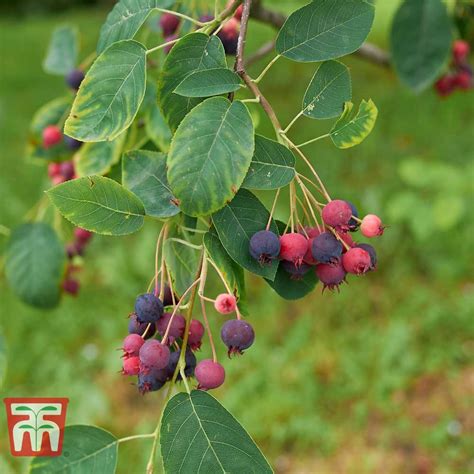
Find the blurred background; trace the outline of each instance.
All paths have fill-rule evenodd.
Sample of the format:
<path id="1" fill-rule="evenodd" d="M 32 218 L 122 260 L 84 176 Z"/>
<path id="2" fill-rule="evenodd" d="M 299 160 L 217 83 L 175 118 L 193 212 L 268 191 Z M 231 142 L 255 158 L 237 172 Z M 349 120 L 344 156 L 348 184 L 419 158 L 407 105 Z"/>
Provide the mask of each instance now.
<path id="1" fill-rule="evenodd" d="M 332 195 L 353 201 L 362 213 L 375 212 L 391 227 L 375 244 L 380 257 L 378 270 L 363 278 L 354 278 L 337 293 L 316 291 L 301 301 L 284 302 L 265 282 L 247 274 L 251 320 L 257 335 L 256 344 L 241 358 L 225 362 L 227 381 L 223 388 L 213 392 L 250 432 L 279 473 L 466 473 L 474 469 L 474 375 L 473 272 L 474 94 L 458 92 L 442 100 L 431 89 L 416 97 L 400 84 L 391 71 L 352 57 L 343 60 L 352 70 L 354 103 L 372 97 L 380 112 L 374 131 L 362 145 L 341 151 L 322 140 L 306 150 Z M 124 238 L 94 237 L 81 274 L 82 290 L 77 298 L 66 297 L 56 311 L 37 311 L 18 301 L 0 276 L 1 329 L 7 352 L 7 376 L 1 392 L 5 396 L 69 396 L 68 423 L 92 423 L 109 430 L 119 437 L 152 431 L 157 422 L 164 392 L 143 397 L 118 373 L 120 366 L 118 347 L 127 330 L 127 319 L 136 295 L 144 290 L 152 275 L 156 224 L 149 222 L 140 233 Z M 80 27 L 83 58 L 95 48 L 99 30 L 113 2 L 88 0 L 0 1 L 0 61 L 0 224 L 10 229 L 17 225 L 49 185 L 45 168 L 23 160 L 29 121 L 37 108 L 67 89 L 62 78 L 47 76 L 40 68 L 52 30 L 59 23 L 71 23 Z M 315 66 L 280 60 L 261 85 L 284 124 L 296 113 Z M 118 473 L 143 473 L 150 445 L 147 440 L 121 444 Z M 386 49 L 389 24 L 399 0 L 377 0 L 376 21 L 370 40 Z M 9 455 L 3 407 L 0 411 L 0 472 L 7 474 L 27 471 L 27 461 Z M 301 120 L 292 132 L 297 143 L 325 133 L 331 123 Z M 252 22 L 248 42 L 249 53 L 275 34 L 270 28 Z M 305 2 L 274 0 L 272 6 L 288 12 Z M 262 116 L 259 132 L 271 134 L 271 127 Z M 221 322 L 217 313 L 211 321 L 216 332 Z M 265 65 L 262 61 L 251 68 L 254 75 Z M 3 250 L 6 238 L 0 235 L 0 246 Z M 276 213 L 286 217 L 284 207 Z"/>

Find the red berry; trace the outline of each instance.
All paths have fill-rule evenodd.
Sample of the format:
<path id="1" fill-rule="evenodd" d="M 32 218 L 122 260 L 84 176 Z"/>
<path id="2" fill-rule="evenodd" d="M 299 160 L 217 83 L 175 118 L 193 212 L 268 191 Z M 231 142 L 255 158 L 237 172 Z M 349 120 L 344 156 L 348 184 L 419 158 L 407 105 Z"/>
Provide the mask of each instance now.
<path id="1" fill-rule="evenodd" d="M 465 90 L 469 90 L 472 86 L 473 81 L 472 74 L 466 71 L 461 71 L 459 72 L 454 77 L 454 79 L 455 85 L 461 89 Z"/>
<path id="2" fill-rule="evenodd" d="M 243 10 L 243 5 L 240 5 L 236 10 L 234 14 L 234 18 L 238 20 L 239 21 L 241 21 Z"/>
<path id="3" fill-rule="evenodd" d="M 453 57 L 456 63 L 460 63 L 464 62 L 467 58 L 469 54 L 470 50 L 470 46 L 469 45 L 466 41 L 461 40 L 458 40 L 454 41 L 452 49 Z"/>
<path id="4" fill-rule="evenodd" d="M 179 26 L 180 22 L 180 18 L 177 16 L 170 13 L 163 13 L 160 19 L 159 23 L 163 33 L 163 37 L 167 37 L 175 33 Z"/>
<path id="5" fill-rule="evenodd" d="M 88 231 L 85 229 L 78 227 L 77 226 L 74 230 L 74 235 L 77 241 L 85 244 L 86 243 L 92 238 L 93 234 L 92 232 Z"/>
<path id="6" fill-rule="evenodd" d="M 453 92 L 456 86 L 455 79 L 454 81 L 454 76 L 449 75 L 445 75 L 439 79 L 438 80 L 435 84 L 435 89 L 439 96 L 443 97 L 447 96 Z"/>
<path id="7" fill-rule="evenodd" d="M 125 337 L 122 347 L 125 357 L 134 357 L 139 355 L 139 350 L 143 345 L 145 341 L 140 335 L 136 334 L 130 334 Z"/>
<path id="8" fill-rule="evenodd" d="M 163 337 L 170 322 L 171 321 L 170 329 L 168 333 L 167 341 L 161 341 L 166 344 L 171 344 L 177 339 L 183 337 L 185 329 L 186 324 L 186 320 L 182 315 L 178 314 L 174 314 L 172 321 L 171 320 L 172 313 L 164 313 L 162 317 L 156 322 L 156 327 L 159 334 Z"/>
<path id="9" fill-rule="evenodd" d="M 321 230 L 316 227 L 310 228 L 312 227 L 305 227 L 300 233 L 307 235 L 308 239 L 308 243 L 307 250 L 304 256 L 303 260 L 305 264 L 311 265 L 315 265 L 319 262 L 315 259 L 312 254 L 312 245 L 314 238 L 321 234 L 325 230 Z"/>
<path id="10" fill-rule="evenodd" d="M 382 235 L 384 231 L 384 227 L 381 220 L 378 216 L 371 214 L 364 216 L 360 228 L 362 235 L 369 238 L 378 236 Z"/>
<path id="11" fill-rule="evenodd" d="M 280 253 L 279 257 L 283 260 L 287 260 L 292 262 L 298 266 L 302 263 L 308 248 L 308 240 L 302 235 L 298 233 L 289 233 L 281 236 L 280 239 Z"/>
<path id="12" fill-rule="evenodd" d="M 221 314 L 230 314 L 236 310 L 236 299 L 234 295 L 228 294 L 221 294 L 217 296 L 214 305 L 216 310 Z"/>
<path id="13" fill-rule="evenodd" d="M 355 246 L 356 244 L 353 239 L 350 233 L 338 232 L 337 234 L 340 240 L 342 240 L 345 244 L 351 248 Z M 343 245 L 343 252 L 344 254 L 347 250 L 347 249 L 345 245 Z"/>
<path id="14" fill-rule="evenodd" d="M 123 362 L 122 374 L 130 376 L 134 375 L 138 375 L 140 371 L 140 361 L 139 357 L 135 356 L 132 357 L 125 358 L 124 357 Z"/>
<path id="15" fill-rule="evenodd" d="M 240 27 L 240 22 L 234 18 L 230 18 L 224 25 L 217 35 L 221 40 L 224 47 L 225 53 L 228 55 L 232 55 L 236 54 L 237 48 L 238 39 Z"/>
<path id="16" fill-rule="evenodd" d="M 80 288 L 80 284 L 77 280 L 70 278 L 68 278 L 63 281 L 62 285 L 63 289 L 66 293 L 70 294 L 75 297 L 78 293 Z"/>
<path id="17" fill-rule="evenodd" d="M 198 382 L 198 389 L 203 390 L 213 389 L 219 387 L 224 383 L 225 377 L 225 371 L 222 365 L 216 362 L 211 359 L 205 359 L 198 363 L 195 369 L 195 376 Z"/>
<path id="18" fill-rule="evenodd" d="M 61 142 L 62 138 L 62 133 L 60 129 L 56 126 L 52 125 L 51 126 L 47 126 L 43 131 L 42 136 L 43 134 L 43 144 L 44 148 L 49 148 Z"/>
<path id="19" fill-rule="evenodd" d="M 354 247 L 344 254 L 342 258 L 342 262 L 344 269 L 346 272 L 358 275 L 365 273 L 371 269 L 371 258 L 368 252 L 361 248 Z"/>
<path id="20" fill-rule="evenodd" d="M 327 287 L 331 290 L 338 289 L 339 292 L 339 285 L 345 281 L 346 272 L 343 267 L 342 263 L 338 262 L 339 263 L 333 265 L 325 264 L 318 264 L 315 270 L 316 274 L 319 279 L 323 284 L 323 292 Z"/>
<path id="21" fill-rule="evenodd" d="M 161 369 L 165 368 L 168 364 L 170 356 L 170 351 L 168 347 L 155 339 L 149 339 L 142 345 L 139 351 L 139 355 L 141 366 L 142 371 L 145 373 L 151 369 Z"/>
<path id="22" fill-rule="evenodd" d="M 192 350 L 198 350 L 201 346 L 201 341 L 204 334 L 204 327 L 200 321 L 193 319 L 190 323 L 188 339 L 188 344 Z"/>
<path id="23" fill-rule="evenodd" d="M 60 163 L 50 163 L 48 166 L 48 174 L 49 178 L 53 179 L 54 178 L 57 176 L 59 176 L 61 172 Z"/>
<path id="24" fill-rule="evenodd" d="M 324 223 L 334 228 L 339 231 L 346 232 L 349 230 L 349 222 L 352 217 L 352 210 L 350 205 L 346 201 L 340 200 L 333 200 L 324 207 L 322 211 L 322 218 Z"/>

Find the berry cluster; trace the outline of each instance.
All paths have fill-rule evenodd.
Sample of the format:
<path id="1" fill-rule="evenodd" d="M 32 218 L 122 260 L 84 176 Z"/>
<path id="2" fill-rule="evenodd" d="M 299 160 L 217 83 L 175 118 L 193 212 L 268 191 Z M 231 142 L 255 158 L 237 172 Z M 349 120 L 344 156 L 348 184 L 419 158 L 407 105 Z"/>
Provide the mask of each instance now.
<path id="1" fill-rule="evenodd" d="M 472 88 L 474 84 L 473 75 L 473 69 L 468 61 L 469 57 L 470 47 L 466 41 L 458 40 L 453 43 L 452 54 L 452 58 L 450 70 L 435 83 L 435 89 L 439 96 L 445 97 L 453 93 L 456 89 L 465 90 L 473 89 Z"/>
<path id="2" fill-rule="evenodd" d="M 74 162 L 70 159 L 69 161 L 55 162 L 51 162 L 48 166 L 48 175 L 53 185 L 56 185 L 76 178 Z"/>
<path id="3" fill-rule="evenodd" d="M 323 284 L 323 288 L 336 289 L 344 282 L 348 273 L 358 275 L 363 274 L 376 268 L 377 260 L 375 249 L 370 245 L 365 243 L 357 244 L 350 234 L 360 229 L 363 236 L 371 238 L 382 235 L 384 230 L 381 219 L 373 214 L 366 215 L 362 220 L 359 219 L 357 209 L 349 202 L 342 200 L 332 200 L 322 208 L 321 215 L 322 225 L 318 224 L 314 227 L 299 227 L 298 232 L 285 233 L 279 237 L 268 229 L 257 232 L 250 240 L 249 249 L 251 256 L 263 265 L 270 263 L 273 259 L 280 259 L 283 269 L 290 274 L 292 279 L 298 280 L 314 268 L 316 275 Z"/>
<path id="4" fill-rule="evenodd" d="M 128 335 L 122 343 L 123 357 L 122 374 L 129 376 L 138 376 L 138 388 L 141 393 L 160 390 L 168 381 L 182 380 L 182 373 L 187 378 L 196 377 L 198 389 L 207 390 L 221 386 L 225 379 L 225 371 L 223 366 L 217 362 L 211 334 L 209 334 L 214 357 L 197 362 L 194 352 L 200 349 L 205 331 L 204 325 L 198 319 L 190 319 L 187 338 L 185 336 L 187 324 L 185 317 L 178 313 L 180 302 L 169 286 L 165 284 L 161 295 L 160 291 L 161 285 L 156 288 L 154 293 L 141 294 L 136 298 L 134 312 L 129 316 Z M 240 319 L 235 296 L 228 294 L 221 294 L 213 301 L 216 311 L 225 315 L 236 312 L 238 319 L 231 319 L 224 323 L 221 330 L 221 339 L 227 347 L 229 356 L 242 353 L 252 345 L 255 337 L 254 330 L 250 324 Z M 184 357 L 184 369 L 178 371 L 178 363 L 186 340 L 186 351 Z M 207 318 L 203 312 L 206 323 Z"/>

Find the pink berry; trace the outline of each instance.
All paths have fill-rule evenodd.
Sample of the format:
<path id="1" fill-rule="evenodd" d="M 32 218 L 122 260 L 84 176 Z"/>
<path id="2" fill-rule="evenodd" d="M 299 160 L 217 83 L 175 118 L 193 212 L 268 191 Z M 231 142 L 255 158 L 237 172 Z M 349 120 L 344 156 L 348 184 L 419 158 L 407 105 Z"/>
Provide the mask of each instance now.
<path id="1" fill-rule="evenodd" d="M 466 41 L 460 40 L 456 40 L 455 42 L 454 40 L 452 51 L 455 62 L 459 64 L 465 61 L 466 61 L 470 51 L 470 47 L 468 43 Z"/>
<path id="2" fill-rule="evenodd" d="M 139 355 L 141 366 L 142 371 L 145 373 L 151 369 L 162 369 L 167 366 L 169 361 L 170 355 L 170 351 L 168 347 L 155 339 L 149 339 L 142 345 L 139 351 Z"/>
<path id="3" fill-rule="evenodd" d="M 222 365 L 216 362 L 211 359 L 205 359 L 198 363 L 195 369 L 195 376 L 198 382 L 198 389 L 203 390 L 207 390 L 216 388 L 220 386 L 224 383 L 225 377 L 225 371 Z"/>
<path id="4" fill-rule="evenodd" d="M 319 279 L 323 284 L 323 292 L 327 287 L 331 290 L 337 289 L 339 292 L 339 285 L 345 281 L 346 271 L 345 271 L 341 262 L 337 262 L 339 263 L 333 265 L 325 264 L 318 264 L 315 270 L 316 274 Z"/>
<path id="5" fill-rule="evenodd" d="M 230 314 L 236 310 L 236 299 L 234 295 L 228 294 L 221 294 L 217 296 L 214 305 L 216 310 L 221 314 Z"/>
<path id="6" fill-rule="evenodd" d="M 371 269 L 371 258 L 368 252 L 361 248 L 354 247 L 345 253 L 342 258 L 342 262 L 344 269 L 346 272 L 358 275 L 365 273 Z"/>
<path id="7" fill-rule="evenodd" d="M 156 327 L 159 334 L 163 337 L 169 324 L 170 326 L 167 341 L 162 341 L 167 344 L 171 344 L 177 339 L 183 337 L 185 331 L 186 321 L 184 317 L 180 314 L 175 314 L 171 322 L 172 313 L 166 312 L 156 323 Z"/>
<path id="8" fill-rule="evenodd" d="M 304 257 L 308 249 L 308 241 L 305 236 L 298 233 L 290 233 L 280 236 L 280 253 L 279 257 L 283 260 L 287 260 L 293 262 L 297 266 L 301 265 Z"/>
<path id="9" fill-rule="evenodd" d="M 92 238 L 93 234 L 92 232 L 88 231 L 85 229 L 78 227 L 74 229 L 74 235 L 76 240 L 81 243 L 86 243 Z"/>
<path id="10" fill-rule="evenodd" d="M 351 248 L 355 246 L 356 244 L 351 235 L 352 234 L 342 232 L 338 232 L 337 234 L 339 239 L 343 241 L 345 244 Z M 343 248 L 343 252 L 344 254 L 347 250 L 347 248 L 344 244 Z"/>
<path id="11" fill-rule="evenodd" d="M 382 235 L 384 231 L 384 227 L 381 220 L 378 216 L 371 214 L 364 216 L 360 228 L 362 234 L 366 237 L 370 238 Z"/>
<path id="12" fill-rule="evenodd" d="M 178 39 L 178 35 L 174 34 L 167 36 L 164 39 L 165 43 L 167 43 L 175 40 Z M 172 43 L 168 45 L 166 45 L 163 49 L 164 53 L 167 54 L 169 53 L 175 44 L 176 43 Z"/>
<path id="13" fill-rule="evenodd" d="M 193 319 L 190 323 L 188 339 L 188 344 L 192 350 L 196 350 L 200 348 L 203 335 L 204 335 L 204 327 L 200 321 Z"/>
<path id="14" fill-rule="evenodd" d="M 340 200 L 333 200 L 324 207 L 322 211 L 322 218 L 325 224 L 330 226 L 334 228 L 339 231 L 346 232 L 349 230 L 349 222 L 352 216 L 352 210 L 350 205 L 346 201 Z"/>
<path id="15" fill-rule="evenodd" d="M 142 347 L 145 341 L 140 335 L 136 334 L 129 334 L 124 339 L 122 347 L 125 357 L 134 357 L 139 355 L 140 348 Z"/>
<path id="16" fill-rule="evenodd" d="M 134 375 L 138 375 L 140 371 L 140 361 L 139 357 L 135 356 L 127 358 L 123 358 L 123 363 L 122 374 L 130 376 Z"/>
<path id="17" fill-rule="evenodd" d="M 236 10 L 234 14 L 234 18 L 239 21 L 241 21 L 243 10 L 243 5 L 240 5 Z"/>
<path id="18" fill-rule="evenodd" d="M 55 185 L 61 184 L 65 182 L 66 181 L 64 177 L 60 175 L 56 176 L 54 176 L 51 180 L 52 184 Z"/>
<path id="19" fill-rule="evenodd" d="M 45 128 L 42 133 L 43 139 L 43 144 L 44 148 L 49 148 L 61 142 L 62 138 L 62 132 L 57 126 L 51 125 Z"/>
<path id="20" fill-rule="evenodd" d="M 49 178 L 53 179 L 54 178 L 57 176 L 59 176 L 61 172 L 60 163 L 50 163 L 48 166 L 48 174 Z"/>
<path id="21" fill-rule="evenodd" d="M 175 33 L 179 26 L 180 22 L 180 18 L 177 16 L 170 13 L 163 13 L 160 19 L 159 23 L 163 33 L 163 37 L 167 37 Z"/>

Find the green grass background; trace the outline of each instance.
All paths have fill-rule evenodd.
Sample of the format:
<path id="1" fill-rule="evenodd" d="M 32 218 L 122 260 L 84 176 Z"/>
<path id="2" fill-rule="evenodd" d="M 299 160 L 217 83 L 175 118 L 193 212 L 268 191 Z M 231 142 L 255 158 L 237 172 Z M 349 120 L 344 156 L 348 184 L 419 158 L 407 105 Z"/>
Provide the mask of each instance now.
<path id="1" fill-rule="evenodd" d="M 472 211 L 474 102 L 472 93 L 458 93 L 442 101 L 430 90 L 417 97 L 400 85 L 393 73 L 352 57 L 343 60 L 352 70 L 354 99 L 372 98 L 380 110 L 374 133 L 361 145 L 349 150 L 337 150 L 328 142 L 319 142 L 307 150 L 332 195 L 350 199 L 361 211 L 381 214 L 390 227 L 376 245 L 379 255 L 379 269 L 365 278 L 354 278 L 337 294 L 316 292 L 299 302 L 283 303 L 263 281 L 248 276 L 250 314 L 258 339 L 243 358 L 226 361 L 227 383 L 214 393 L 249 430 L 279 472 L 304 473 L 466 473 L 473 468 L 473 397 L 474 393 L 472 268 L 474 219 Z M 126 318 L 136 295 L 146 287 L 152 273 L 156 227 L 149 223 L 141 233 L 120 239 L 100 237 L 93 239 L 81 277 L 82 290 L 77 299 L 66 298 L 58 309 L 44 313 L 21 304 L 8 289 L 3 275 L 0 281 L 1 327 L 7 347 L 8 371 L 1 393 L 6 396 L 69 396 L 68 423 L 95 423 L 120 436 L 151 432 L 158 418 L 164 394 L 143 397 L 116 373 L 120 366 L 117 348 L 126 331 Z M 17 226 L 48 185 L 44 168 L 25 161 L 24 150 L 28 124 L 35 109 L 65 90 L 62 79 L 45 75 L 40 66 L 50 34 L 56 24 L 67 21 L 81 27 L 83 56 L 94 47 L 106 11 L 89 9 L 52 16 L 0 19 L 1 70 L 0 85 L 0 224 L 10 228 Z M 294 116 L 315 67 L 280 60 L 261 85 L 285 125 Z M 142 473 L 150 446 L 148 441 L 136 441 L 120 446 L 119 473 Z M 0 472 L 23 472 L 28 462 L 9 456 L 3 408 L 0 412 Z M 379 1 L 372 40 L 386 47 L 388 24 L 397 2 Z M 293 137 L 297 143 L 326 132 L 332 123 L 302 119 L 294 129 Z M 247 50 L 252 51 L 273 31 L 252 23 Z M 260 132 L 271 134 L 271 128 L 262 115 Z M 217 334 L 220 316 L 212 314 L 212 325 Z M 302 2 L 277 2 L 288 10 Z M 263 67 L 262 62 L 253 68 L 255 74 Z M 285 218 L 284 206 L 277 213 Z"/>

